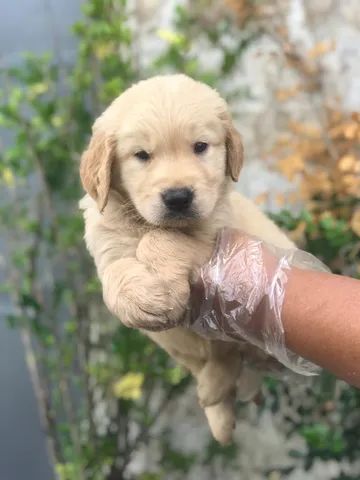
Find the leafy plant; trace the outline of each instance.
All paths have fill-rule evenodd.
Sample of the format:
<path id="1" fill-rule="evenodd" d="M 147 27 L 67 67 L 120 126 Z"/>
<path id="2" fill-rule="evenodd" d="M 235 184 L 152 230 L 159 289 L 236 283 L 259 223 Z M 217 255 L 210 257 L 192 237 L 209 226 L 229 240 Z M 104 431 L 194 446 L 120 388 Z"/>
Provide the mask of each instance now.
<path id="1" fill-rule="evenodd" d="M 129 466 L 134 456 L 144 443 L 150 441 L 153 429 L 168 404 L 185 391 L 189 382 L 188 375 L 170 361 L 167 355 L 137 332 L 122 327 L 117 320 L 110 317 L 102 306 L 101 289 L 83 241 L 83 222 L 77 204 L 82 195 L 78 175 L 79 158 L 89 138 L 92 122 L 111 100 L 134 82 L 157 71 L 181 71 L 214 84 L 219 72 L 203 68 L 190 48 L 198 33 L 211 48 L 217 48 L 218 37 L 194 30 L 190 13 L 179 6 L 174 12 L 174 31 L 158 32 L 160 41 L 164 42 L 164 51 L 145 68 L 141 67 L 135 54 L 137 50 L 131 3 L 124 0 L 88 0 L 83 6 L 83 18 L 72 27 L 79 43 L 75 62 L 60 65 L 52 55 L 37 56 L 26 54 L 21 65 L 1 72 L 3 83 L 0 106 L 0 124 L 9 137 L 1 150 L 0 179 L 6 195 L 0 213 L 8 248 L 7 283 L 1 290 L 11 299 L 14 309 L 6 320 L 10 326 L 21 330 L 27 349 L 44 425 L 57 474 L 61 480 L 95 480 L 133 478 Z M 160 472 L 143 472 L 142 479 L 163 478 L 167 471 L 188 472 L 197 455 L 189 457 L 168 444 L 163 445 L 164 463 Z M 229 73 L 235 66 L 235 58 L 226 49 L 222 52 L 224 69 Z"/>

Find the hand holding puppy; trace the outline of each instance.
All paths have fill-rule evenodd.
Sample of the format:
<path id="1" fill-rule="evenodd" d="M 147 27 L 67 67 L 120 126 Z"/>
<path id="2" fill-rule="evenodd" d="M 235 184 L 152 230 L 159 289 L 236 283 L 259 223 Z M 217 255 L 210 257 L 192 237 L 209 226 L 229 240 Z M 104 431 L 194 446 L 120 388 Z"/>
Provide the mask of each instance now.
<path id="1" fill-rule="evenodd" d="M 218 237 L 217 244 L 210 261 L 202 266 L 198 279 L 192 287 L 192 311 L 189 320 L 189 327 L 204 337 L 218 340 L 247 342 L 271 355 L 283 365 L 297 373 L 311 375 L 316 370 L 315 366 L 286 349 L 284 330 L 281 316 L 288 278 L 288 274 L 293 267 L 303 269 L 327 272 L 327 267 L 309 253 L 296 249 L 283 249 L 275 247 L 255 237 L 246 234 L 238 230 L 226 228 L 222 230 Z"/>

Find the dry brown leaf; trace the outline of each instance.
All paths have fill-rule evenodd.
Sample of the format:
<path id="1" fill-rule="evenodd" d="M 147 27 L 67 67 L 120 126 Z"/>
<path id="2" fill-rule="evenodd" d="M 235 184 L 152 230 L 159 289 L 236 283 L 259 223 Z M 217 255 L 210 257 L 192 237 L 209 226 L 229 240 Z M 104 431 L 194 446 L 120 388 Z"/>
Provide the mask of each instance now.
<path id="1" fill-rule="evenodd" d="M 306 223 L 305 221 L 301 221 L 293 231 L 288 232 L 288 235 L 292 241 L 296 244 L 300 244 L 303 243 L 305 233 L 306 229 Z"/>
<path id="2" fill-rule="evenodd" d="M 321 137 L 321 129 L 317 125 L 309 123 L 303 123 L 294 121 L 290 121 L 289 124 L 289 129 L 294 133 L 299 135 L 303 135 L 310 138 L 316 139 L 320 139 Z"/>
<path id="3" fill-rule="evenodd" d="M 296 153 L 281 159 L 278 163 L 278 167 L 281 173 L 286 176 L 290 180 L 292 180 L 296 174 L 302 172 L 304 169 L 304 161 L 302 156 Z"/>
<path id="4" fill-rule="evenodd" d="M 296 145 L 296 150 L 305 158 L 310 157 L 313 159 L 327 152 L 327 147 L 324 142 L 325 141 L 315 139 L 309 140 L 305 139 L 307 140 L 303 140 Z"/>
<path id="5" fill-rule="evenodd" d="M 293 143 L 293 141 L 291 135 L 287 133 L 280 133 L 275 143 L 275 146 L 288 146 L 288 145 Z"/>
<path id="6" fill-rule="evenodd" d="M 333 185 L 330 179 L 329 172 L 319 170 L 315 172 L 306 176 L 306 183 L 309 190 L 312 196 L 319 194 L 321 194 L 324 196 L 329 196 L 333 191 Z"/>
<path id="7" fill-rule="evenodd" d="M 329 130 L 329 134 L 331 138 L 336 139 L 343 136 L 344 132 L 344 126 L 341 124 L 333 127 Z"/>
<path id="8" fill-rule="evenodd" d="M 345 121 L 333 127 L 329 130 L 330 135 L 332 138 L 336 138 L 343 137 L 349 140 L 353 140 L 357 138 L 360 132 L 360 127 L 356 121 Z"/>
<path id="9" fill-rule="evenodd" d="M 288 88 L 278 89 L 275 93 L 276 99 L 281 102 L 284 102 L 296 96 L 301 90 L 301 86 L 299 85 L 295 85 L 295 86 Z"/>
<path id="10" fill-rule="evenodd" d="M 249 0 L 225 0 L 225 5 L 235 14 L 236 18 L 236 20 L 240 23 L 242 23 L 255 11 L 254 6 Z"/>
<path id="11" fill-rule="evenodd" d="M 354 112 L 352 112 L 351 115 L 352 120 L 353 120 L 358 123 L 360 124 L 360 112 L 356 111 Z"/>
<path id="12" fill-rule="evenodd" d="M 300 199 L 304 201 L 309 201 L 310 199 L 311 194 L 309 186 L 306 182 L 307 181 L 303 181 L 300 183 L 299 190 Z"/>
<path id="13" fill-rule="evenodd" d="M 340 180 L 341 180 L 340 184 L 342 188 L 343 193 L 347 194 L 348 195 L 352 195 L 360 198 L 360 176 L 351 174 L 347 174 L 342 176 Z"/>
<path id="14" fill-rule="evenodd" d="M 335 125 L 342 121 L 343 119 L 343 114 L 341 111 L 332 109 L 330 106 L 328 109 L 327 107 L 327 114 L 331 125 Z"/>
<path id="15" fill-rule="evenodd" d="M 344 130 L 344 134 L 345 138 L 351 140 L 356 138 L 359 130 L 359 127 L 357 123 L 355 122 L 350 122 L 345 128 Z"/>
<path id="16" fill-rule="evenodd" d="M 318 202 L 313 200 L 310 200 L 306 201 L 306 207 L 308 211 L 313 212 L 311 211 L 316 211 L 319 207 Z M 315 236 L 317 235 L 315 232 Z"/>
<path id="17" fill-rule="evenodd" d="M 303 198 L 300 191 L 296 190 L 297 191 L 289 192 L 287 195 L 287 200 L 288 202 L 293 204 L 294 203 L 299 202 L 304 199 Z"/>
<path id="18" fill-rule="evenodd" d="M 257 195 L 254 200 L 257 205 L 262 205 L 266 203 L 268 201 L 269 197 L 269 193 L 264 192 L 264 193 Z"/>
<path id="19" fill-rule="evenodd" d="M 283 24 L 281 25 L 276 25 L 275 30 L 277 34 L 278 35 L 282 38 L 284 39 L 288 39 L 288 27 Z"/>
<path id="20" fill-rule="evenodd" d="M 354 213 L 352 217 L 350 225 L 354 233 L 360 237 L 360 209 L 357 209 Z"/>
<path id="21" fill-rule="evenodd" d="M 338 162 L 338 169 L 342 172 L 351 172 L 355 171 L 356 167 L 359 162 L 359 160 L 354 156 L 356 155 L 349 154 L 349 155 L 342 156 Z"/>
<path id="22" fill-rule="evenodd" d="M 321 41 L 316 44 L 313 48 L 309 50 L 307 55 L 310 59 L 314 60 L 321 56 L 325 55 L 326 54 L 335 49 L 335 42 L 332 40 L 324 40 L 326 41 Z"/>
<path id="23" fill-rule="evenodd" d="M 285 204 L 286 200 L 286 198 L 284 194 L 283 193 L 279 193 L 275 195 L 275 203 L 279 206 L 283 206 Z"/>

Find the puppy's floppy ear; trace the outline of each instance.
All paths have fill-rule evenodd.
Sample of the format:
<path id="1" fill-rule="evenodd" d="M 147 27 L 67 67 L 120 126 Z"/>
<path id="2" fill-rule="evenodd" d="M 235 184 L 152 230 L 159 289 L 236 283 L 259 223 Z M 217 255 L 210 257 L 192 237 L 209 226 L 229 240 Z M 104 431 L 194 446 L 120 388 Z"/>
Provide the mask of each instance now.
<path id="1" fill-rule="evenodd" d="M 225 125 L 226 131 L 226 138 L 225 142 L 226 148 L 226 163 L 227 175 L 230 175 L 234 182 L 238 181 L 239 176 L 240 172 L 243 162 L 243 146 L 241 137 L 239 133 L 234 126 L 232 120 L 228 114 Z"/>
<path id="2" fill-rule="evenodd" d="M 116 143 L 115 139 L 112 135 L 108 135 L 100 131 L 94 131 L 93 135 L 87 148 L 81 157 L 80 172 L 81 180 L 84 188 L 91 197 L 96 200 L 100 211 L 102 212 L 107 203 L 109 193 L 111 177 L 111 170 L 113 161 L 115 157 L 115 147 Z"/>

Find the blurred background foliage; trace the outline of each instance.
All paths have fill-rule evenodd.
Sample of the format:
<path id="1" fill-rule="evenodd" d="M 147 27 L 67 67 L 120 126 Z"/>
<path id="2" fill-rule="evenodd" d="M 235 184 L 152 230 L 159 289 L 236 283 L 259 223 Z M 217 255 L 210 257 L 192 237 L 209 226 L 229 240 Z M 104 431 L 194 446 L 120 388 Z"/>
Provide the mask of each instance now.
<path id="1" fill-rule="evenodd" d="M 11 139 L 1 153 L 0 178 L 6 195 L 0 211 L 8 246 L 8 282 L 1 286 L 3 295 L 10 295 L 17 310 L 6 319 L 11 327 L 20 329 L 26 346 L 43 422 L 58 477 L 62 480 L 97 480 L 193 478 L 193 468 L 208 468 L 210 478 L 216 478 L 212 465 L 220 463 L 223 470 L 234 471 L 234 478 L 240 478 L 236 465 L 237 446 L 220 448 L 209 438 L 201 454 L 187 454 L 173 447 L 163 414 L 170 402 L 181 400 L 189 384 L 189 377 L 161 351 L 137 332 L 121 327 L 103 308 L 99 284 L 82 240 L 83 226 L 77 203 L 82 194 L 78 176 L 79 157 L 89 137 L 93 120 L 113 98 L 135 81 L 157 73 L 184 72 L 223 91 L 231 105 L 238 104 L 249 94 L 231 81 L 245 52 L 258 37 L 267 36 L 278 45 L 283 69 L 291 71 L 292 85 L 278 86 L 274 99 L 274 106 L 299 98 L 313 107 L 311 118 L 299 122 L 283 115 L 281 126 L 270 150 L 263 153 L 273 167 L 297 186 L 293 191 L 277 198 L 279 205 L 285 205 L 273 217 L 301 246 L 324 260 L 335 272 L 360 278 L 360 164 L 359 160 L 360 114 L 342 111 L 340 100 L 330 102 L 325 90 L 319 59 L 335 46 L 330 42 L 321 42 L 308 52 L 300 51 L 290 42 L 277 2 L 236 0 L 221 2 L 197 1 L 187 7 L 174 7 L 172 29 L 154 31 L 164 48 L 144 63 L 140 61 L 137 31 L 141 17 L 128 0 L 87 0 L 83 5 L 83 18 L 72 27 L 78 43 L 76 56 L 72 64 L 63 64 L 56 55 L 25 55 L 22 65 L 1 72 L 4 87 L 1 92 L 0 123 Z M 360 455 L 360 392 L 324 373 L 312 386 L 292 391 L 286 383 L 268 379 L 264 385 L 264 402 L 258 412 L 267 410 L 281 417 L 281 428 L 287 436 L 300 435 L 306 443 L 305 451 L 289 451 L 293 464 L 283 470 L 274 468 L 262 472 L 264 478 L 283 479 L 297 466 L 310 469 L 316 459 L 340 461 L 344 468 L 337 480 L 360 479 L 355 464 Z M 135 474 L 131 466 L 141 448 L 155 438 L 160 452 L 157 466 Z M 220 55 L 219 66 L 210 69 L 198 51 Z M 265 205 L 269 191 L 256 200 Z"/>

